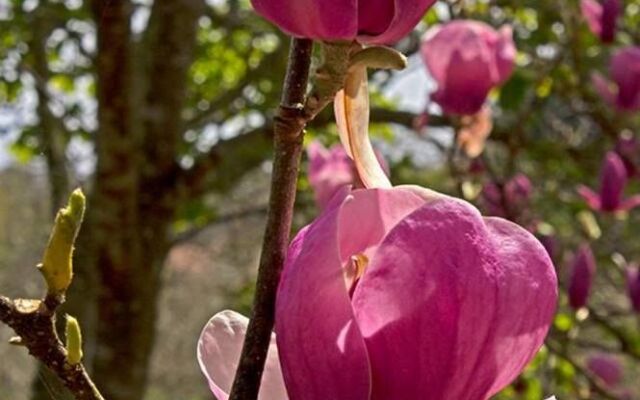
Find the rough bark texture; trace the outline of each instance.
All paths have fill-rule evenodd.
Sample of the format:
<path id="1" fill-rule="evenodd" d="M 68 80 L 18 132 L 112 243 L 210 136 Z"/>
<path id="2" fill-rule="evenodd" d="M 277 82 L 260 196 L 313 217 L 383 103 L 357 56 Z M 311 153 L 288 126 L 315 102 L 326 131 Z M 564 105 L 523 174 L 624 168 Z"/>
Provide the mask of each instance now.
<path id="1" fill-rule="evenodd" d="M 98 2 L 95 9 L 98 26 L 98 57 L 97 61 L 99 118 L 99 129 L 97 141 L 98 162 L 87 222 L 92 241 L 89 260 L 93 261 L 98 274 L 96 334 L 97 342 L 93 373 L 99 386 L 104 388 L 105 397 L 112 400 L 138 400 L 143 398 L 147 382 L 148 366 L 155 335 L 156 302 L 160 286 L 160 270 L 169 247 L 167 231 L 175 212 L 175 157 L 182 129 L 180 115 L 184 100 L 187 70 L 192 61 L 197 19 L 205 4 L 200 0 L 167 0 L 154 3 L 147 38 L 148 64 L 142 64 L 134 52 L 130 29 L 131 4 L 127 2 Z"/>

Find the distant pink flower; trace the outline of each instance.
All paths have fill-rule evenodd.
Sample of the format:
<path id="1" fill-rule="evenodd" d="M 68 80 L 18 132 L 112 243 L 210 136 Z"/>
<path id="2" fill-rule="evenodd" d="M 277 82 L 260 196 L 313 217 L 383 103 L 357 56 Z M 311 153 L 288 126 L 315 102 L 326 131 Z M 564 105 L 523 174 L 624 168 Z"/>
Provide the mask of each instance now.
<path id="1" fill-rule="evenodd" d="M 522 173 L 518 173 L 512 178 L 504 184 L 500 185 L 494 182 L 488 182 L 483 186 L 482 193 L 482 200 L 490 215 L 508 218 L 515 218 L 527 205 L 530 199 L 532 191 L 532 185 L 530 179 Z"/>
<path id="2" fill-rule="evenodd" d="M 509 78 L 513 70 L 516 51 L 512 36 L 511 26 L 504 26 L 498 31 L 480 21 L 460 20 L 432 28 L 426 34 L 421 49 L 421 53 L 431 75 L 438 85 L 437 91 L 432 95 L 432 99 L 441 106 L 445 113 L 458 114 L 475 114 L 480 110 L 486 99 L 490 89 L 503 83 Z"/>
<path id="3" fill-rule="evenodd" d="M 588 358 L 587 367 L 593 374 L 597 376 L 608 386 L 612 387 L 618 385 L 622 379 L 623 373 L 622 366 L 619 360 L 614 356 L 606 354 L 597 354 Z"/>
<path id="4" fill-rule="evenodd" d="M 558 241 L 555 235 L 551 234 L 538 234 L 537 237 L 538 239 L 546 249 L 549 256 L 552 260 L 555 258 L 556 251 L 558 246 Z"/>
<path id="5" fill-rule="evenodd" d="M 613 56 L 610 65 L 610 71 L 614 86 L 602 76 L 596 73 L 592 77 L 593 83 L 596 89 L 605 100 L 619 109 L 625 111 L 636 111 L 640 110 L 640 47 L 627 47 L 617 51 Z"/>
<path id="6" fill-rule="evenodd" d="M 436 0 L 290 0 L 251 0 L 253 6 L 258 13 L 275 24 L 284 31 L 294 36 L 320 40 L 357 40 L 363 43 L 388 44 L 396 42 L 408 34 L 418 23 Z"/>
<path id="7" fill-rule="evenodd" d="M 355 165 L 342 146 L 338 144 L 326 149 L 320 142 L 314 141 L 307 148 L 307 153 L 309 160 L 309 169 L 308 174 L 310 185 L 312 186 L 316 202 L 319 208 L 324 208 L 338 190 L 346 186 L 352 185 L 361 187 Z M 389 173 L 389 168 L 383 157 L 379 152 L 375 151 L 377 159 L 385 173 Z"/>
<path id="8" fill-rule="evenodd" d="M 596 0 L 581 0 L 581 11 L 588 24 L 591 31 L 596 35 L 605 43 L 610 43 L 614 40 L 617 26 L 617 20 L 621 13 L 621 0 L 604 0 L 600 2 Z"/>
<path id="9" fill-rule="evenodd" d="M 577 309 L 584 307 L 587 303 L 596 270 L 596 262 L 590 247 L 586 244 L 580 246 L 572 261 L 568 287 L 569 303 L 572 308 Z"/>
<path id="10" fill-rule="evenodd" d="M 468 203 L 414 187 L 399 187 L 391 189 L 354 190 L 342 201 L 327 208 L 323 214 L 296 236 L 290 248 L 277 297 L 276 316 L 277 341 L 286 385 L 291 399 L 425 399 L 485 400 L 509 384 L 532 358 L 541 345 L 553 316 L 557 295 L 554 269 L 546 251 L 532 235 L 513 223 L 497 218 L 484 218 Z"/>
<path id="11" fill-rule="evenodd" d="M 615 152 L 611 151 L 606 154 L 602 167 L 600 175 L 600 188 L 598 193 L 583 185 L 578 186 L 578 192 L 586 201 L 591 208 L 598 211 L 613 212 L 631 209 L 640 205 L 640 195 L 632 196 L 626 199 L 623 198 L 624 190 L 627 183 L 627 173 L 623 161 Z"/>
<path id="12" fill-rule="evenodd" d="M 634 311 L 640 313 L 640 271 L 636 265 L 627 267 L 627 290 L 632 307 Z"/>

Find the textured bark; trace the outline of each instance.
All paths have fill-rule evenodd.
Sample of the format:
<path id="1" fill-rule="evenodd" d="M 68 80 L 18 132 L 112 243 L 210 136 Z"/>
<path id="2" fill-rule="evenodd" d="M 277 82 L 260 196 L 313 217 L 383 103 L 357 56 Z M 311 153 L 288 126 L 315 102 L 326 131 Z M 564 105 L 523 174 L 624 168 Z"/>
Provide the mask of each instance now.
<path id="1" fill-rule="evenodd" d="M 99 129 L 97 141 L 98 162 L 87 222 L 91 238 L 89 257 L 98 273 L 96 336 L 97 345 L 93 366 L 93 374 L 99 387 L 103 387 L 105 397 L 111 400 L 139 400 L 143 398 L 147 383 L 149 362 L 155 336 L 156 303 L 160 287 L 160 271 L 169 247 L 167 231 L 175 212 L 175 158 L 182 130 L 180 112 L 184 104 L 187 71 L 192 61 L 197 19 L 205 4 L 199 0 L 166 0 L 155 3 L 144 48 L 134 50 L 129 25 L 132 5 L 128 2 L 98 2 L 95 10 L 98 23 L 98 56 L 97 61 L 99 116 Z M 141 63 L 146 54 L 150 58 L 148 64 Z"/>

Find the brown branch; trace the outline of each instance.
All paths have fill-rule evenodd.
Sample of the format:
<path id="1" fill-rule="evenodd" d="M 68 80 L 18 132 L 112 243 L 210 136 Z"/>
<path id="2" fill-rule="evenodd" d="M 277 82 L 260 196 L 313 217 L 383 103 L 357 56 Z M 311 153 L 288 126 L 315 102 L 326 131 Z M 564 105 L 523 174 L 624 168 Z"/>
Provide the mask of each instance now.
<path id="1" fill-rule="evenodd" d="M 313 45 L 309 39 L 293 39 L 290 52 L 282 99 L 274 129 L 274 166 L 272 178 L 266 229 L 263 243 L 253 308 L 253 315 L 249 324 L 239 364 L 230 395 L 230 400 L 246 400 L 257 399 L 263 370 L 274 324 L 276 293 L 289 240 L 300 160 L 303 147 L 303 129 L 307 121 L 304 116 L 304 105 Z"/>
<path id="2" fill-rule="evenodd" d="M 67 360 L 67 353 L 63 344 L 60 340 L 55 327 L 55 311 L 64 300 L 62 297 L 56 297 L 48 294 L 44 301 L 19 299 L 15 301 L 0 295 L 0 320 L 13 329 L 18 336 L 10 342 L 26 347 L 31 355 L 40 361 L 46 366 L 58 377 L 77 400 L 104 400 L 102 396 L 88 375 L 82 363 L 70 364 Z"/>

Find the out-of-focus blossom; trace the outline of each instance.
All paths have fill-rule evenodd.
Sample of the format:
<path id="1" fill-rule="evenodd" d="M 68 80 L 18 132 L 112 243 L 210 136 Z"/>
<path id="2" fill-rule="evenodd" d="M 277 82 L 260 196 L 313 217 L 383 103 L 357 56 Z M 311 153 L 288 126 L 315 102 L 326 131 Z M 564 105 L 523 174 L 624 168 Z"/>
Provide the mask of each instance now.
<path id="1" fill-rule="evenodd" d="M 599 74 L 594 74 L 592 78 L 594 86 L 599 93 L 607 102 L 624 111 L 636 111 L 640 110 L 640 47 L 627 47 L 616 52 L 612 58 L 610 68 L 611 77 L 614 83 L 607 81 L 604 77 Z"/>
<path id="2" fill-rule="evenodd" d="M 637 175 L 638 169 L 637 165 L 640 160 L 640 144 L 635 136 L 631 135 L 627 135 L 619 138 L 615 146 L 615 150 L 622 160 L 626 168 L 628 177 L 632 177 Z"/>
<path id="3" fill-rule="evenodd" d="M 618 385 L 622 379 L 623 371 L 620 361 L 614 356 L 606 354 L 598 354 L 590 357 L 587 362 L 587 367 L 593 374 L 597 376 L 608 386 L 612 387 Z"/>
<path id="4" fill-rule="evenodd" d="M 362 187 L 354 164 L 342 146 L 338 144 L 327 149 L 320 143 L 314 140 L 307 148 L 307 153 L 309 160 L 309 169 L 308 173 L 310 185 L 312 186 L 316 203 L 320 209 L 325 207 L 339 189 L 345 186 L 351 185 Z M 385 173 L 389 174 L 389 167 L 380 152 L 374 151 L 377 159 Z"/>
<path id="5" fill-rule="evenodd" d="M 467 156 L 471 158 L 478 157 L 484 150 L 486 141 L 490 134 L 493 128 L 492 110 L 488 105 L 484 105 L 478 113 L 471 115 L 466 115 L 461 118 L 461 127 L 458 133 L 457 138 L 458 144 Z"/>
<path id="6" fill-rule="evenodd" d="M 317 206 L 322 208 L 328 204 L 332 197 L 341 187 L 353 184 L 355 179 L 354 167 L 352 162 L 343 148 L 339 145 L 326 149 L 321 143 L 314 141 L 307 148 L 307 152 L 309 160 L 309 167 L 308 174 L 310 185 L 312 186 Z"/>
<path id="7" fill-rule="evenodd" d="M 487 182 L 483 187 L 481 195 L 484 204 L 490 215 L 511 219 L 517 217 L 529 203 L 532 191 L 532 185 L 530 179 L 522 173 L 518 173 L 512 178 L 504 184 L 500 185 L 494 182 Z"/>
<path id="8" fill-rule="evenodd" d="M 580 246 L 572 261 L 568 287 L 569 303 L 572 308 L 577 309 L 584 307 L 587 303 L 596 269 L 596 262 L 589 245 L 585 244 Z"/>
<path id="9" fill-rule="evenodd" d="M 276 318 L 277 342 L 289 397 L 296 399 L 450 399 L 467 400 L 486 399 L 511 382 L 531 359 L 541 345 L 553 315 L 556 301 L 556 280 L 553 266 L 543 247 L 529 232 L 504 219 L 484 218 L 468 203 L 416 187 L 399 187 L 390 189 L 353 190 L 343 201 L 328 207 L 322 215 L 297 235 L 289 251 L 277 297 Z"/>
<path id="10" fill-rule="evenodd" d="M 356 39 L 362 43 L 373 44 L 387 44 L 396 42 L 409 34 L 436 0 L 294 0 L 251 0 L 253 6 L 258 13 L 275 24 L 284 31 L 294 36 L 328 41 Z"/>
<path id="11" fill-rule="evenodd" d="M 607 43 L 611 43 L 615 38 L 618 18 L 621 12 L 621 0 L 604 0 L 600 2 L 597 0 L 581 0 L 581 11 L 590 29 L 595 35 L 599 36 L 602 42 Z"/>
<path id="12" fill-rule="evenodd" d="M 626 273 L 627 283 L 627 290 L 629 297 L 631 305 L 634 311 L 640 313 L 640 271 L 637 265 L 627 267 Z"/>
<path id="13" fill-rule="evenodd" d="M 628 210 L 640 205 L 640 195 L 635 195 L 625 199 L 623 197 L 625 187 L 627 183 L 627 174 L 626 169 L 622 160 L 615 152 L 609 151 L 606 155 L 601 169 L 600 178 L 600 189 L 598 193 L 583 185 L 578 186 L 578 192 L 592 209 L 607 212 L 612 212 Z"/>
<path id="14" fill-rule="evenodd" d="M 437 91 L 432 95 L 432 99 L 441 106 L 445 113 L 460 114 L 474 114 L 479 112 L 486 99 L 490 89 L 503 83 L 510 77 L 513 69 L 516 50 L 510 26 L 504 26 L 498 31 L 479 21 L 459 20 L 432 28 L 426 34 L 421 49 L 421 53 L 431 75 L 438 85 Z"/>

